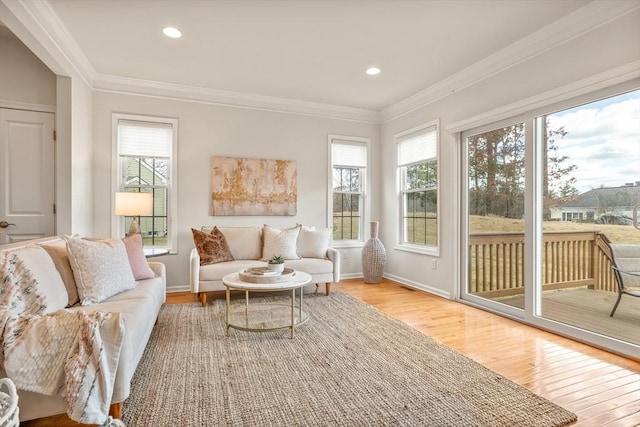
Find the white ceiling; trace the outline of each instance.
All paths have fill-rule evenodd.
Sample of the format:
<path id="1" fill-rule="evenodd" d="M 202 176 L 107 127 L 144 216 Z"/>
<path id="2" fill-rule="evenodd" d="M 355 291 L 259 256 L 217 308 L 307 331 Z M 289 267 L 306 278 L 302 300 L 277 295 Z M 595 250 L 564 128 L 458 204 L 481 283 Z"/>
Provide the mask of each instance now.
<path id="1" fill-rule="evenodd" d="M 605 9 L 604 1 L 578 0 L 294 0 L 286 1 L 256 0 L 133 0 L 121 1 L 99 0 L 44 0 L 39 3 L 49 10 L 43 26 L 58 27 L 49 32 L 58 35 L 91 82 L 98 87 L 117 81 L 143 85 L 169 84 L 174 89 L 221 91 L 235 96 L 266 97 L 379 111 L 473 68 L 497 58 L 487 74 L 522 59 L 526 50 L 535 53 L 534 42 L 546 40 L 538 50 L 548 48 L 550 34 L 558 44 L 575 35 L 563 29 L 576 22 L 584 22 L 585 10 L 591 10 L 592 22 L 596 4 Z M 178 27 L 184 35 L 180 40 L 166 38 L 160 30 L 167 25 Z M 383 69 L 379 76 L 367 76 L 363 71 L 373 64 Z M 605 0 L 610 2 L 638 5 L 638 0 Z"/>

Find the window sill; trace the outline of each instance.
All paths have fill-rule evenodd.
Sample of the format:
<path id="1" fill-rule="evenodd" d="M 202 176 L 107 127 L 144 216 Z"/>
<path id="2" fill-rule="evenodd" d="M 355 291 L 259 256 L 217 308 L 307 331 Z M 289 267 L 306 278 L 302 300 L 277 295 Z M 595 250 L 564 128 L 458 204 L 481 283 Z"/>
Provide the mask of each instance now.
<path id="1" fill-rule="evenodd" d="M 437 258 L 439 255 L 439 247 L 432 247 L 413 245 L 403 244 L 394 246 L 395 251 L 396 250 L 413 253 L 424 255 L 436 256 Z"/>
<path id="2" fill-rule="evenodd" d="M 341 241 L 333 241 L 331 245 L 331 247 L 336 249 L 351 248 L 361 248 L 364 246 L 364 242 L 356 241 L 345 242 Z"/>

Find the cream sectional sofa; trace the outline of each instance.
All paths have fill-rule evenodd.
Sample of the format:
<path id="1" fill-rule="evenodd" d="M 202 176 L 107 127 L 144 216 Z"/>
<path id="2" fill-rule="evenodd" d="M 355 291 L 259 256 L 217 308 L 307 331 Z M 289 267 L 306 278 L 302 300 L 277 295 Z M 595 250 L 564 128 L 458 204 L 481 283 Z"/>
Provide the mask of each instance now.
<path id="1" fill-rule="evenodd" d="M 69 310 L 91 312 L 97 311 L 119 313 L 124 325 L 124 332 L 115 377 L 115 381 L 109 412 L 116 418 L 120 418 L 123 401 L 130 395 L 130 383 L 150 336 L 160 309 L 166 299 L 166 276 L 164 264 L 155 262 L 148 263 L 143 259 L 145 269 L 150 267 L 149 279 L 135 280 L 135 274 L 131 276 L 135 281 L 133 288 L 120 292 L 101 301 L 90 305 L 81 305 L 82 292 L 78 293 L 67 250 L 67 242 L 60 237 L 50 237 L 6 245 L 0 248 L 0 254 L 11 252 L 18 255 L 30 269 L 39 289 L 49 293 L 55 301 L 50 302 L 53 311 L 58 303 Z M 66 405 L 61 396 L 53 396 L 19 390 L 19 414 L 22 421 L 45 417 L 66 412 Z M 0 376 L 6 376 L 5 368 L 0 368 Z"/>
<path id="2" fill-rule="evenodd" d="M 203 306 L 206 305 L 207 292 L 226 290 L 221 280 L 225 275 L 249 268 L 265 266 L 270 254 L 283 255 L 278 249 L 270 248 L 268 254 L 265 246 L 266 240 L 274 233 L 265 233 L 276 229 L 265 225 L 264 227 L 219 227 L 225 238 L 233 259 L 201 266 L 201 258 L 196 247 L 192 249 L 190 257 L 190 289 L 192 293 L 197 293 Z M 285 267 L 306 272 L 312 276 L 312 284 L 316 284 L 316 289 L 321 282 L 325 284 L 326 295 L 330 294 L 331 283 L 337 283 L 340 279 L 340 256 L 337 250 L 328 246 L 330 237 L 325 239 L 325 230 L 316 230 L 312 227 L 306 227 L 298 226 L 299 233 L 294 245 L 289 252 L 296 252 L 289 256 L 285 256 Z M 205 226 L 200 230 L 207 234 L 211 233 L 215 227 Z"/>

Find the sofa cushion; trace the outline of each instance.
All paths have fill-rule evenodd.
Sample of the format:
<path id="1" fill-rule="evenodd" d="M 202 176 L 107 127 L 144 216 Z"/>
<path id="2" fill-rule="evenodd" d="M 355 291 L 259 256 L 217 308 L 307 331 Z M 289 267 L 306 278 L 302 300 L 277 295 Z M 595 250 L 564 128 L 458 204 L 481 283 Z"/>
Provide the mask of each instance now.
<path id="1" fill-rule="evenodd" d="M 134 277 L 136 281 L 148 279 L 155 277 L 155 273 L 150 268 L 144 253 L 142 235 L 140 234 L 134 234 L 124 238 L 123 242 L 125 246 L 128 258 Z"/>
<path id="2" fill-rule="evenodd" d="M 282 256 L 285 260 L 290 259 L 298 259 L 300 258 L 297 253 L 297 241 L 301 226 L 285 229 L 279 229 L 265 224 L 263 231 L 263 241 L 262 260 L 267 261 L 275 256 Z"/>
<path id="3" fill-rule="evenodd" d="M 66 242 L 61 239 L 41 244 L 39 245 L 47 251 L 60 275 L 66 289 L 68 297 L 68 306 L 71 306 L 79 302 L 79 298 L 76 283 L 70 263 Z"/>
<path id="4" fill-rule="evenodd" d="M 326 254 L 330 241 L 332 232 L 329 228 L 316 229 L 309 227 L 302 226 L 297 242 L 297 254 L 303 258 L 326 258 Z"/>
<path id="5" fill-rule="evenodd" d="M 285 268 L 291 268 L 298 271 L 303 271 L 311 275 L 332 274 L 334 268 L 333 264 L 330 260 L 326 259 L 316 258 L 305 258 L 297 260 L 289 260 L 285 261 Z"/>
<path id="6" fill-rule="evenodd" d="M 233 260 L 235 261 L 223 262 L 225 263 L 212 264 L 200 267 L 199 276 L 199 281 L 220 281 L 225 275 L 238 272 L 244 269 L 258 267 L 264 267 L 265 263 L 262 261 L 256 260 Z"/>
<path id="7" fill-rule="evenodd" d="M 195 247 L 200 258 L 200 266 L 234 260 L 231 252 L 224 235 L 216 226 L 210 233 L 205 233 L 192 228 L 192 233 Z"/>
<path id="8" fill-rule="evenodd" d="M 110 297 L 126 290 L 133 289 L 136 284 L 128 258 L 125 246 L 121 239 L 98 240 L 94 241 L 78 238 L 65 238 L 68 247 L 70 263 L 72 267 L 79 294 L 81 305 L 88 305 L 98 303 Z"/>
<path id="9" fill-rule="evenodd" d="M 31 273 L 32 277 L 35 281 L 35 289 L 42 298 L 43 314 L 54 312 L 65 308 L 68 304 L 68 295 L 65 286 L 59 273 L 54 264 L 53 260 L 43 248 L 32 243 L 31 245 L 12 251 L 23 263 L 25 268 Z"/>
<path id="10" fill-rule="evenodd" d="M 261 229 L 258 227 L 217 227 L 224 235 L 234 260 L 257 260 L 261 258 L 262 248 Z M 206 233 L 210 233 L 214 227 L 203 227 L 202 231 Z"/>

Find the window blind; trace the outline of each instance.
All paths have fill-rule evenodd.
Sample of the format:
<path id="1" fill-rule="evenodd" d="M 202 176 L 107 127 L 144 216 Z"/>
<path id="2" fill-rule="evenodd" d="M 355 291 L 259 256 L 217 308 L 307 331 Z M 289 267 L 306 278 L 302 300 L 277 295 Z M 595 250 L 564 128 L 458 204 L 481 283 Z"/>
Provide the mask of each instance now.
<path id="1" fill-rule="evenodd" d="M 437 155 L 437 135 L 435 126 L 403 137 L 398 141 L 398 165 L 403 166 L 427 160 L 436 159 Z"/>
<path id="2" fill-rule="evenodd" d="M 332 141 L 332 166 L 355 167 L 361 168 L 367 166 L 367 157 L 366 144 L 362 143 L 357 143 L 345 141 Z"/>
<path id="3" fill-rule="evenodd" d="M 171 124 L 147 122 L 141 122 L 122 120 L 118 120 L 118 151 L 120 156 L 145 157 L 153 157 L 170 158 L 172 149 L 173 130 Z"/>

